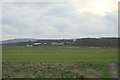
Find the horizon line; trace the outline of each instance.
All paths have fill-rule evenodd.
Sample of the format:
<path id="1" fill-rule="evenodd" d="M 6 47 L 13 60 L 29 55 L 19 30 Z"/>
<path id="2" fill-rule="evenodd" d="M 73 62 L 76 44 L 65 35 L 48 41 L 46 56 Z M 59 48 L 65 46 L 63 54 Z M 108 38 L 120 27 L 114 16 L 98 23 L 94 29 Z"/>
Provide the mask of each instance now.
<path id="1" fill-rule="evenodd" d="M 15 38 L 3 40 L 0 40 L 0 41 L 4 41 L 17 39 L 29 39 L 42 40 L 59 40 L 63 39 L 61 40 L 66 39 L 76 39 L 89 38 L 120 38 L 119 36 L 115 36 L 117 37 L 83 37 L 71 38 L 40 38 L 42 39 L 38 38 L 39 39 L 35 38 Z"/>

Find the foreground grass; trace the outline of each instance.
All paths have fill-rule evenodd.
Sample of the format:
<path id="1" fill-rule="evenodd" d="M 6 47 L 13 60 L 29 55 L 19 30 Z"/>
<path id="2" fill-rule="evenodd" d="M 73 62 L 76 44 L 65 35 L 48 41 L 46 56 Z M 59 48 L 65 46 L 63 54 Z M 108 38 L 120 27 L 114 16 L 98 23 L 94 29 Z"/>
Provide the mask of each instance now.
<path id="1" fill-rule="evenodd" d="M 4 63 L 3 64 L 3 78 L 9 78 L 7 77 L 12 78 L 111 78 L 111 76 L 108 64 L 104 63 L 95 63 L 79 62 L 80 63 L 76 62 L 72 63 L 73 62 L 61 63 L 39 63 L 19 62 L 20 63 L 16 62 L 6 62 Z"/>
<path id="2" fill-rule="evenodd" d="M 117 66 L 118 56 L 118 51 L 117 49 L 109 48 L 91 48 L 85 47 L 87 48 L 75 47 L 10 47 L 7 46 L 3 47 L 3 78 L 110 78 L 112 77 L 109 66 L 109 63 L 112 62 L 116 63 Z"/>

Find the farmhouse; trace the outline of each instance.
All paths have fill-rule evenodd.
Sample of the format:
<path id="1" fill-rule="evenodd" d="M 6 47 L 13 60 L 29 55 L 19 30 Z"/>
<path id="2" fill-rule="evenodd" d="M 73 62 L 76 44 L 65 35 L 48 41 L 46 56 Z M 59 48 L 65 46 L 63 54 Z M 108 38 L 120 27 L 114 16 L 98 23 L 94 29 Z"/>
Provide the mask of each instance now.
<path id="1" fill-rule="evenodd" d="M 43 43 L 33 43 L 33 46 L 44 46 L 48 44 L 45 42 L 41 42 Z"/>
<path id="2" fill-rule="evenodd" d="M 33 43 L 33 46 L 41 46 L 41 43 Z"/>

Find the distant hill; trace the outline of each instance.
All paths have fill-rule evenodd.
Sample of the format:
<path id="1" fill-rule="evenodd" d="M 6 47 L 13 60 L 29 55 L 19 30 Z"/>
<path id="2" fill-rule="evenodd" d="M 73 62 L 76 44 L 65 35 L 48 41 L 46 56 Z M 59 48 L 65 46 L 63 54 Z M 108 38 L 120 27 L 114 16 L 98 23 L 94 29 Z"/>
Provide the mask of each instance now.
<path id="1" fill-rule="evenodd" d="M 17 39 L 11 39 L 2 41 L 3 44 L 9 43 L 13 43 L 22 42 L 32 41 L 36 41 L 37 39 L 25 38 L 19 38 Z"/>

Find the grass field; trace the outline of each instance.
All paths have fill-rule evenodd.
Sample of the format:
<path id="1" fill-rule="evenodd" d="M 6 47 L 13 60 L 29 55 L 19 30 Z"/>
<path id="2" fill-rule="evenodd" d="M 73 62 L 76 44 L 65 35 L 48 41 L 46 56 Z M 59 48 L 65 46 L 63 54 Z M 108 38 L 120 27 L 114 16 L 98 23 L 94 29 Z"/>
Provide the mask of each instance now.
<path id="1" fill-rule="evenodd" d="M 3 56 L 2 54 L 3 60 L 3 77 L 23 77 L 30 78 L 28 77 L 37 78 L 110 78 L 112 77 L 110 72 L 109 65 L 110 62 L 114 62 L 117 66 L 118 56 L 118 50 L 114 48 L 105 48 L 89 47 L 91 48 L 85 47 L 23 47 L 19 46 L 15 47 L 3 46 Z M 26 73 L 30 73 L 31 74 L 26 74 Z"/>

